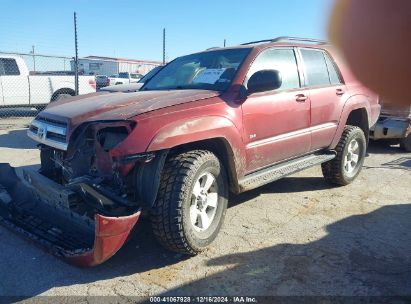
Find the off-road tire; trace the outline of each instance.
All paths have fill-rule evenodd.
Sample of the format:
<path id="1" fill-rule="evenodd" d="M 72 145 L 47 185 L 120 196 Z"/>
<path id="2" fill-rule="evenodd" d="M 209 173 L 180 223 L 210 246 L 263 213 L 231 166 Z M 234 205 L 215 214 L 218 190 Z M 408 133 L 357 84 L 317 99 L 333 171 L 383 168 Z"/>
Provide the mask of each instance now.
<path id="1" fill-rule="evenodd" d="M 223 223 L 227 207 L 228 189 L 227 176 L 224 168 L 217 157 L 211 152 L 203 150 L 195 150 L 187 152 L 169 156 L 165 163 L 161 178 L 160 187 L 155 204 L 150 212 L 150 219 L 154 235 L 162 246 L 172 251 L 190 255 L 195 255 L 206 249 L 206 248 L 216 237 Z M 190 214 L 189 209 L 191 204 L 193 187 L 195 183 L 204 172 L 211 172 L 216 178 L 216 182 L 218 186 L 218 201 L 215 216 L 209 228 L 203 232 L 195 231 L 190 221 Z"/>
<path id="2" fill-rule="evenodd" d="M 407 130 L 404 137 L 401 141 L 400 146 L 401 148 L 408 152 L 411 152 L 411 125 Z"/>
<path id="3" fill-rule="evenodd" d="M 335 149 L 337 154 L 335 158 L 329 161 L 322 164 L 322 172 L 325 179 L 328 182 L 335 185 L 345 185 L 349 184 L 354 181 L 360 172 L 365 158 L 366 152 L 366 139 L 363 130 L 358 127 L 354 126 L 347 125 L 344 129 L 343 133 L 339 142 Z M 356 139 L 359 145 L 359 159 L 355 170 L 352 174 L 348 174 L 344 168 L 345 158 L 348 152 L 348 145 L 353 141 L 351 140 Z"/>

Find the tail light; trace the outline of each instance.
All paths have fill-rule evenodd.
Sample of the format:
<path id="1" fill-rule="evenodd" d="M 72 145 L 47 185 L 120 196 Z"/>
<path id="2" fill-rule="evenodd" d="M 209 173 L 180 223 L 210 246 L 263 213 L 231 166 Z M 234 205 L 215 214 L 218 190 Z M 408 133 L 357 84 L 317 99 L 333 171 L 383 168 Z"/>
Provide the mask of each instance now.
<path id="1" fill-rule="evenodd" d="M 89 84 L 92 88 L 96 89 L 96 84 L 95 80 L 91 79 L 89 80 Z"/>

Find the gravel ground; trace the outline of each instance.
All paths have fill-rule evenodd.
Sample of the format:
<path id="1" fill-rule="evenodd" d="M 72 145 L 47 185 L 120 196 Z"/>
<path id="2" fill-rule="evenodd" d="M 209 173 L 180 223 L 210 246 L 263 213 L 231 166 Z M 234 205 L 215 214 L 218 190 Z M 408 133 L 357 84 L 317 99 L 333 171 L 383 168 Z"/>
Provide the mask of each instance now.
<path id="1" fill-rule="evenodd" d="M 323 181 L 320 168 L 316 167 L 247 193 L 231 197 L 224 227 L 214 245 L 203 254 L 192 258 L 187 258 L 164 250 L 154 241 L 149 227 L 145 221 L 140 222 L 132 240 L 106 263 L 92 269 L 81 269 L 68 265 L 6 230 L 0 227 L 0 295 L 32 297 L 38 295 L 84 296 L 91 295 L 147 296 L 160 294 L 179 295 L 384 295 L 411 295 L 411 154 L 402 152 L 399 148 L 372 144 L 361 175 L 353 184 L 343 187 L 332 188 Z M 24 127 L 30 119 L 8 120 L 2 118 L 0 122 L 0 162 L 9 162 L 15 166 L 30 166 L 35 168 L 39 161 L 39 153 L 30 139 L 26 137 Z"/>

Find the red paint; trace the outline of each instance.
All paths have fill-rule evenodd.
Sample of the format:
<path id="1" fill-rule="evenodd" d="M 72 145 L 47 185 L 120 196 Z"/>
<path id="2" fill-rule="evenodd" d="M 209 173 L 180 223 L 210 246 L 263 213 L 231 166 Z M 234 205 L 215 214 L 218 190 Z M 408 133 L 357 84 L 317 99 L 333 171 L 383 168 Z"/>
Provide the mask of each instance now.
<path id="1" fill-rule="evenodd" d="M 376 122 L 379 112 L 378 97 L 356 80 L 350 71 L 329 46 L 280 43 L 268 43 L 255 45 L 234 79 L 230 88 L 225 93 L 198 90 L 156 91 L 129 93 L 95 93 L 66 100 L 51 105 L 40 115 L 52 118 L 65 120 L 69 122 L 71 132 L 81 123 L 90 121 L 127 119 L 136 121 L 137 125 L 128 138 L 110 152 L 110 156 L 115 157 L 170 148 L 187 143 L 214 138 L 221 138 L 230 144 L 238 180 L 246 174 L 279 161 L 324 148 L 334 148 L 338 142 L 349 114 L 353 110 L 360 108 L 366 109 L 370 126 Z M 340 70 L 344 84 L 318 88 L 301 88 L 288 91 L 255 93 L 245 99 L 241 97 L 240 91 L 250 66 L 258 54 L 270 47 L 302 47 L 319 48 L 327 51 Z M 305 103 L 295 100 L 299 94 L 306 96 Z M 129 165 L 121 170 L 124 175 L 133 168 Z M 337 90 L 343 90 L 343 95 L 337 95 Z"/>
<path id="2" fill-rule="evenodd" d="M 279 43 L 266 43 L 248 47 L 253 48 L 235 77 L 229 89 L 223 93 L 200 90 L 148 91 L 129 93 L 95 93 L 53 103 L 39 115 L 68 122 L 69 128 L 69 137 L 80 124 L 93 121 L 130 120 L 135 122 L 136 126 L 125 140 L 109 152 L 99 167 L 110 168 L 112 160 L 123 156 L 172 148 L 181 145 L 212 139 L 221 139 L 228 147 L 229 162 L 234 165 L 233 181 L 235 183 L 247 174 L 275 163 L 301 155 L 324 149 L 333 149 L 338 143 L 350 113 L 357 109 L 365 109 L 370 127 L 377 121 L 380 108 L 377 95 L 370 91 L 355 79 L 350 71 L 329 46 Z M 252 94 L 246 97 L 240 93 L 250 66 L 257 56 L 266 49 L 272 47 L 279 48 L 283 47 L 292 48 L 304 47 L 324 49 L 328 52 L 340 70 L 343 80 L 343 84 L 317 88 L 304 87 L 287 91 L 274 91 Z M 103 262 L 115 254 L 124 243 L 138 219 L 140 212 L 130 216 L 115 219 L 96 215 L 96 237 L 94 247 L 90 252 L 65 258 L 71 263 L 82 266 L 92 266 Z M 133 169 L 133 165 L 129 164 L 120 168 L 121 175 L 125 175 Z M 305 76 L 298 60 L 301 79 Z M 238 189 L 238 185 L 233 184 L 233 189 Z"/>
<path id="3" fill-rule="evenodd" d="M 139 218 L 141 212 L 139 211 L 131 215 L 122 217 L 107 217 L 97 214 L 95 216 L 95 241 L 92 250 L 78 255 L 65 256 L 64 259 L 68 262 L 77 266 L 86 267 L 94 266 L 103 263 L 114 255 L 125 243 Z"/>

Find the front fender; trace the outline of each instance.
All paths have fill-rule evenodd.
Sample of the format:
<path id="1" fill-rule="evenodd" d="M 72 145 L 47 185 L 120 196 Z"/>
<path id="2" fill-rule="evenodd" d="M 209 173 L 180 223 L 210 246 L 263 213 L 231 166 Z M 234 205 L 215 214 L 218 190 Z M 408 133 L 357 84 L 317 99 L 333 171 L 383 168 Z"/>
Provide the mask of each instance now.
<path id="1" fill-rule="evenodd" d="M 173 148 L 174 147 L 190 143 L 217 138 L 224 138 L 232 150 L 233 163 L 235 164 L 237 174 L 240 175 L 244 173 L 245 167 L 245 151 L 242 139 L 241 133 L 230 119 L 220 116 L 205 116 L 203 117 L 197 117 L 186 120 L 179 120 L 171 123 L 161 128 L 152 139 L 147 149 L 147 152 Z"/>

